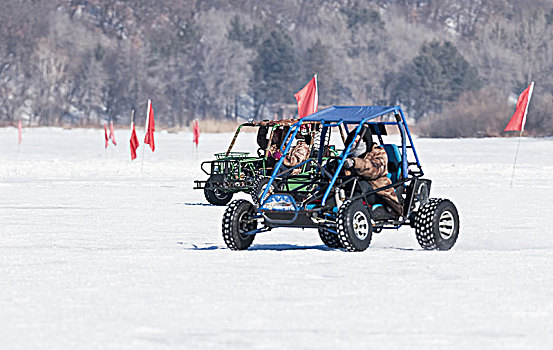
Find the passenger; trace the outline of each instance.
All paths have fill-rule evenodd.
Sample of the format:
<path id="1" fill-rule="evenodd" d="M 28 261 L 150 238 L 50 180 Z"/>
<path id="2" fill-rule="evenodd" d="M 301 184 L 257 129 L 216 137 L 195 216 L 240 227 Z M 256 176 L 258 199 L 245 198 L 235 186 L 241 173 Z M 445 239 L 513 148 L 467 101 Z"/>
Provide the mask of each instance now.
<path id="1" fill-rule="evenodd" d="M 311 137 L 308 135 L 299 134 L 296 138 L 297 138 L 297 143 L 294 147 L 286 156 L 280 169 L 280 173 L 303 162 L 308 159 L 309 151 L 309 146 L 311 142 Z M 290 175 L 298 175 L 301 171 L 301 166 L 282 176 L 286 177 Z"/>
<path id="2" fill-rule="evenodd" d="M 282 142 L 282 135 L 283 129 L 276 129 L 273 133 L 271 140 L 271 146 L 267 150 L 267 163 L 268 167 L 274 167 L 277 161 L 282 157 L 282 153 L 280 149 Z"/>
<path id="3" fill-rule="evenodd" d="M 257 134 L 257 143 L 260 149 L 264 150 L 266 149 L 268 144 L 267 135 L 269 128 L 267 125 L 260 125 Z"/>
<path id="4" fill-rule="evenodd" d="M 365 124 L 363 128 L 360 132 L 353 140 L 354 132 L 350 133 L 346 142 L 346 146 L 353 141 L 355 142 L 344 164 L 344 168 L 363 178 L 365 181 L 360 181 L 359 184 L 362 191 L 366 192 L 387 186 L 393 182 L 386 176 L 388 172 L 387 168 L 388 160 L 386 152 L 383 147 L 375 145 L 372 139 L 372 134 L 370 128 Z M 384 190 L 378 191 L 376 196 L 367 198 L 371 204 L 381 204 L 390 209 L 389 212 L 395 216 L 402 215 L 402 207 L 393 187 Z"/>

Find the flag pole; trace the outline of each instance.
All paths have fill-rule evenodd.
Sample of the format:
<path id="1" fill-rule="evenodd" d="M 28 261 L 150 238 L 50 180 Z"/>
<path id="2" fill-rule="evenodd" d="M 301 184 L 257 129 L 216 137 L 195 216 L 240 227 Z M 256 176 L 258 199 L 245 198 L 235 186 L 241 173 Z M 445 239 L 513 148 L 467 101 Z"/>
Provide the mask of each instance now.
<path id="1" fill-rule="evenodd" d="M 194 160 L 197 161 L 198 159 L 198 144 L 194 142 L 194 141 L 196 138 L 196 127 L 197 119 L 194 119 L 193 121 L 193 143 L 195 144 L 194 151 Z"/>
<path id="2" fill-rule="evenodd" d="M 135 110 L 133 107 L 131 110 L 131 122 L 130 126 L 131 140 L 132 138 L 132 133 L 134 125 L 134 118 Z M 131 163 L 132 161 L 133 159 L 131 159 Z M 130 146 L 131 148 L 133 147 L 131 146 Z M 132 158 L 132 154 L 131 157 Z"/>
<path id="3" fill-rule="evenodd" d="M 528 99 L 524 113 L 523 119 L 520 132 L 516 150 L 515 157 L 513 165 L 512 175 L 510 183 L 510 188 L 512 189 L 516 164 L 520 146 L 522 136 L 524 129 L 525 123 L 526 121 L 529 104 L 533 93 L 534 83 L 532 80 L 530 87 Z"/>
<path id="4" fill-rule="evenodd" d="M 109 158 L 108 148 L 109 144 L 107 132 L 107 122 L 105 122 L 104 125 L 104 137 L 105 153 L 107 158 Z"/>
<path id="5" fill-rule="evenodd" d="M 134 127 L 134 118 L 135 110 L 133 107 L 131 110 L 131 121 L 130 126 L 131 140 L 132 142 L 132 138 L 133 132 L 132 134 Z M 132 157 L 132 153 L 131 154 L 131 164 L 133 160 Z M 130 145 L 131 151 L 132 151 L 132 145 Z"/>
<path id="6" fill-rule="evenodd" d="M 318 81 L 317 74 L 314 75 L 315 81 L 315 89 L 316 93 L 314 101 L 313 110 L 314 112 L 312 113 L 316 113 L 318 109 Z"/>
<path id="7" fill-rule="evenodd" d="M 18 144 L 21 144 L 22 140 L 22 124 L 21 117 L 19 117 L 18 120 Z"/>
<path id="8" fill-rule="evenodd" d="M 144 131 L 147 132 L 147 129 L 149 121 L 149 113 L 150 109 L 151 101 L 152 100 L 148 99 L 147 110 L 147 116 Z M 144 144 L 142 150 L 141 169 L 141 176 L 143 173 L 143 167 L 145 150 L 145 146 Z"/>
<path id="9" fill-rule="evenodd" d="M 520 146 L 523 130 L 521 130 L 519 136 L 516 151 L 513 165 L 511 181 L 510 182 L 510 188 L 512 189 L 513 182 L 515 171 L 516 164 Z"/>

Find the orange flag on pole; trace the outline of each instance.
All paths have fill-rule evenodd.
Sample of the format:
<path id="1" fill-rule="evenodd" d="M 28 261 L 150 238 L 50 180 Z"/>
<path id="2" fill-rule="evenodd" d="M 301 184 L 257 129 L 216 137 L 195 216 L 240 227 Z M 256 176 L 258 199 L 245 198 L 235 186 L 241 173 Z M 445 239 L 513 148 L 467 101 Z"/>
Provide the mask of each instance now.
<path id="1" fill-rule="evenodd" d="M 195 144 L 197 149 L 199 142 L 200 130 L 198 120 L 194 120 L 193 133 L 194 136 L 193 141 Z"/>
<path id="2" fill-rule="evenodd" d="M 131 122 L 131 133 L 130 144 L 131 156 L 131 160 L 133 160 L 137 158 L 136 150 L 139 146 L 139 144 L 135 129 L 134 122 Z"/>
<path id="3" fill-rule="evenodd" d="M 147 122 L 146 133 L 144 141 L 145 144 L 149 144 L 152 151 L 152 152 L 155 151 L 154 133 L 155 129 L 154 113 L 152 105 L 151 100 L 148 100 L 148 113 Z"/>
<path id="4" fill-rule="evenodd" d="M 529 104 L 533 91 L 534 85 L 533 81 L 520 95 L 517 100 L 517 103 L 515 112 L 504 130 L 505 131 L 523 131 L 524 129 Z"/>
<path id="5" fill-rule="evenodd" d="M 110 121 L 110 124 L 109 139 L 113 140 L 112 141 L 113 145 L 117 145 L 116 140 L 115 142 L 114 130 L 113 121 Z"/>
<path id="6" fill-rule="evenodd" d="M 21 118 L 19 118 L 18 123 L 18 143 L 21 144 L 22 140 L 22 123 Z"/>
<path id="7" fill-rule="evenodd" d="M 513 167 L 512 175 L 510 183 L 510 187 L 512 188 L 516 164 L 522 135 L 526 121 L 527 113 L 529 104 L 533 91 L 534 85 L 534 81 L 519 95 L 515 112 L 504 131 L 520 131 Z"/>
<path id="8" fill-rule="evenodd" d="M 105 138 L 105 146 L 106 150 L 109 144 L 109 140 L 107 128 L 107 124 L 104 124 Z"/>
<path id="9" fill-rule="evenodd" d="M 300 119 L 313 113 L 317 112 L 318 106 L 318 96 L 317 77 L 315 74 L 308 84 L 294 95 L 297 101 L 298 107 L 298 114 Z"/>

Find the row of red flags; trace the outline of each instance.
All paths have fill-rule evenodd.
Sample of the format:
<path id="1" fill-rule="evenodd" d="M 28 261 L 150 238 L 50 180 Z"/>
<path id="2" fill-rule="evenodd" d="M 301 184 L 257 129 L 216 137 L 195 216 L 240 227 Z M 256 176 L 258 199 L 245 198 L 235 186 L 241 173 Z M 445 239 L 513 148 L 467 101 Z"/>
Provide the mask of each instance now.
<path id="1" fill-rule="evenodd" d="M 152 152 L 155 151 L 155 143 L 154 139 L 155 123 L 153 107 L 150 99 L 148 101 L 146 129 L 146 132 L 144 140 L 144 143 L 150 145 Z M 130 140 L 131 160 L 133 160 L 137 157 L 136 150 L 139 146 L 139 144 L 133 120 L 131 120 L 131 136 Z"/>
<path id="2" fill-rule="evenodd" d="M 146 132 L 144 140 L 144 143 L 149 145 L 153 153 L 155 150 L 155 142 L 154 138 L 155 124 L 154 112 L 151 100 L 148 100 L 148 108 L 146 126 L 145 128 Z M 136 151 L 140 144 L 137 136 L 134 121 L 131 117 L 131 129 L 130 146 L 131 160 L 137 159 L 137 155 Z M 105 148 L 109 147 L 109 141 L 110 139 L 115 146 L 116 144 L 113 126 L 113 122 L 110 120 L 109 136 L 108 133 L 107 124 L 104 125 L 105 137 Z M 194 137 L 193 140 L 197 149 L 199 142 L 200 130 L 198 121 L 194 119 L 193 128 L 193 133 Z"/>
<path id="3" fill-rule="evenodd" d="M 146 132 L 144 142 L 145 144 L 149 144 L 152 151 L 155 151 L 155 141 L 154 139 L 155 123 L 153 107 L 150 100 L 148 100 L 148 108 L 146 126 Z M 140 144 L 137 137 L 134 122 L 134 120 L 131 120 L 131 134 L 130 143 L 131 161 L 137 158 L 136 151 Z M 113 145 L 117 145 L 115 138 L 113 122 L 110 120 L 109 127 L 109 136 L 107 125 L 108 124 L 104 125 L 105 143 L 105 148 L 107 149 L 109 145 L 109 141 L 112 141 Z"/>
<path id="4" fill-rule="evenodd" d="M 298 115 L 300 119 L 306 116 L 317 112 L 318 108 L 318 92 L 317 75 L 315 75 L 301 90 L 294 94 L 298 105 Z M 534 86 L 534 81 L 520 94 L 517 100 L 516 110 L 506 127 L 503 131 L 523 131 L 525 126 L 527 113 Z M 146 133 L 144 143 L 149 144 L 152 151 L 155 151 L 154 133 L 155 129 L 154 110 L 150 99 L 148 101 L 148 107 L 146 129 Z M 130 141 L 131 159 L 133 160 L 137 157 L 136 150 L 139 146 L 139 144 L 134 125 L 134 121 L 131 121 L 131 136 Z M 105 148 L 107 148 L 110 140 L 116 145 L 113 122 L 109 122 L 109 136 L 108 134 L 107 125 L 104 125 L 105 137 Z M 198 121 L 194 119 L 193 128 L 193 143 L 198 147 L 200 132 Z M 22 122 L 20 118 L 18 121 L 18 142 L 22 143 Z"/>

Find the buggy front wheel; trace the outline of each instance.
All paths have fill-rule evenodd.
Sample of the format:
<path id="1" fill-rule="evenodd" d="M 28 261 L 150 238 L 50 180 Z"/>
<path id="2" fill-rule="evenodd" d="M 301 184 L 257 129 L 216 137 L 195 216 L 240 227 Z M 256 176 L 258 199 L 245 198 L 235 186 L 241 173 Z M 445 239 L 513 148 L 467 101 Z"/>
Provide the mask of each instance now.
<path id="1" fill-rule="evenodd" d="M 456 242 L 459 234 L 459 217 L 458 212 L 455 206 L 451 201 L 444 199 L 432 198 L 423 206 L 418 210 L 415 220 L 415 232 L 417 240 L 420 246 L 427 250 L 450 250 Z"/>
<path id="2" fill-rule="evenodd" d="M 349 251 L 364 251 L 369 247 L 372 237 L 372 233 L 373 229 L 370 215 L 367 209 L 359 199 L 354 201 L 348 200 L 343 203 L 338 212 L 338 221 L 337 228 L 338 236 L 344 248 Z"/>
<path id="3" fill-rule="evenodd" d="M 222 233 L 225 243 L 230 250 L 245 250 L 251 245 L 256 235 L 247 234 L 257 228 L 257 221 L 252 219 L 255 213 L 255 207 L 250 202 L 240 199 L 232 202 L 227 208 L 224 213 L 222 224 Z"/>

